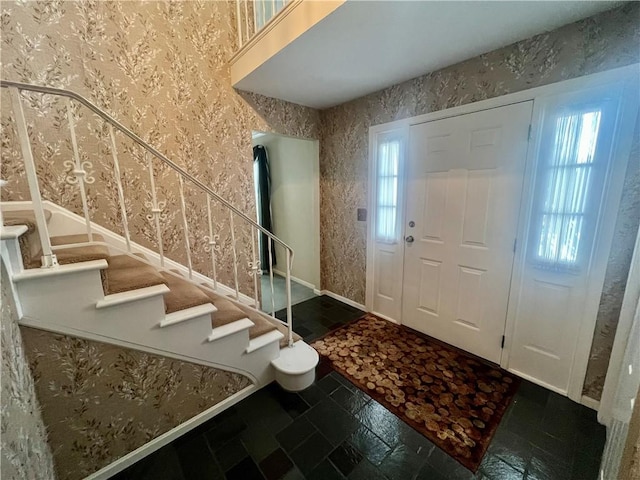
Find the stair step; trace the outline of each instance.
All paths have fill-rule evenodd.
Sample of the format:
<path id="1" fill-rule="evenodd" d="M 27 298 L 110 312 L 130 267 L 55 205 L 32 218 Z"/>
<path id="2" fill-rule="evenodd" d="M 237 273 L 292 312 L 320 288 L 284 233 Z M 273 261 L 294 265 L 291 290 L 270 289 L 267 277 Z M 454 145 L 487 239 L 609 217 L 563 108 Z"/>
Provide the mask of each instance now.
<path id="1" fill-rule="evenodd" d="M 282 333 L 277 330 L 271 330 L 269 332 L 256 337 L 250 340 L 249 344 L 245 352 L 250 353 L 259 349 L 275 342 L 279 342 L 284 336 Z"/>
<path id="2" fill-rule="evenodd" d="M 70 235 L 55 236 L 50 238 L 50 242 L 52 246 L 56 246 L 76 244 L 84 243 L 99 242 L 106 242 L 103 236 L 99 234 L 93 234 L 92 236 L 93 240 L 90 241 L 88 234 L 74 234 Z"/>
<path id="3" fill-rule="evenodd" d="M 132 256 L 124 254 L 122 255 L 115 255 L 110 257 L 108 261 L 109 263 L 109 268 L 112 269 L 128 268 L 137 267 L 141 265 L 149 265 L 140 259 L 146 259 L 145 255 L 140 254 L 136 254 Z"/>
<path id="4" fill-rule="evenodd" d="M 165 315 L 165 318 L 159 323 L 160 327 L 165 327 L 190 320 L 196 318 L 206 315 L 211 315 L 217 310 L 212 304 L 208 303 L 206 304 L 198 305 L 193 307 L 182 309 Z"/>
<path id="5" fill-rule="evenodd" d="M 110 257 L 109 250 L 106 246 L 97 244 L 95 245 L 91 244 L 75 247 L 64 248 L 55 250 L 54 252 L 60 265 L 85 262 L 97 260 L 105 260 Z M 34 258 L 28 268 L 37 268 L 41 266 L 41 259 L 42 253 L 41 251 L 33 257 Z"/>
<path id="6" fill-rule="evenodd" d="M 15 226 L 7 226 L 3 227 L 0 231 L 0 239 L 3 240 L 18 238 L 28 232 L 28 227 L 25 225 L 19 225 Z"/>
<path id="7" fill-rule="evenodd" d="M 186 280 L 177 277 L 165 272 L 160 273 L 171 292 L 165 295 L 165 310 L 167 314 L 204 304 L 211 304 L 210 299 L 195 285 Z"/>
<path id="8" fill-rule="evenodd" d="M 101 260 L 90 261 L 79 263 L 75 263 L 49 268 L 36 268 L 27 270 L 13 275 L 13 281 L 18 282 L 32 279 L 50 277 L 61 275 L 73 274 L 78 272 L 107 269 L 108 263 L 103 259 Z"/>
<path id="9" fill-rule="evenodd" d="M 28 233 L 33 233 L 37 228 L 35 217 L 33 210 L 3 210 L 2 213 L 4 226 L 12 226 L 25 225 L 28 229 Z M 52 211 L 44 209 L 45 219 L 47 223 L 50 221 L 52 215 Z"/>
<path id="10" fill-rule="evenodd" d="M 208 337 L 207 339 L 210 343 L 220 339 L 239 332 L 250 329 L 254 324 L 249 318 L 245 318 L 238 321 L 218 327 L 213 329 L 212 333 Z"/>
<path id="11" fill-rule="evenodd" d="M 280 322 L 274 321 L 274 325 L 275 325 L 277 330 L 283 334 L 283 337 L 280 342 L 280 348 L 284 348 L 288 346 L 288 329 L 287 325 Z M 294 343 L 302 339 L 302 337 L 294 332 L 292 333 L 293 341 Z"/>
<path id="12" fill-rule="evenodd" d="M 107 295 L 111 295 L 163 284 L 167 283 L 161 274 L 153 267 L 142 262 L 131 259 L 131 266 L 122 266 L 123 262 L 119 259 L 114 262 L 120 264 L 120 268 L 112 268 L 112 261 L 117 257 L 112 257 L 109 261 L 109 267 L 105 273 L 105 278 L 104 287 Z"/>
<path id="13" fill-rule="evenodd" d="M 283 389 L 290 391 L 301 391 L 310 386 L 315 381 L 315 369 L 319 361 L 319 356 L 317 351 L 302 341 L 298 341 L 292 347 L 282 349 L 278 358 L 271 361 L 271 364 L 274 368 L 276 372 L 276 380 Z"/>
<path id="14" fill-rule="evenodd" d="M 163 295 L 169 291 L 168 287 L 164 284 L 158 285 L 132 290 L 114 294 L 106 295 L 103 300 L 98 301 L 96 304 L 96 308 L 101 309 L 145 299 L 160 295 Z"/>
<path id="15" fill-rule="evenodd" d="M 238 305 L 239 309 L 246 314 L 246 316 L 254 322 L 254 326 L 249 333 L 250 339 L 252 339 L 277 329 L 276 325 L 269 318 L 267 315 L 255 310 L 250 307 L 243 305 Z"/>
<path id="16" fill-rule="evenodd" d="M 217 310 L 216 314 L 212 316 L 212 328 L 217 328 L 237 321 L 247 317 L 245 313 L 236 306 L 236 304 L 225 297 L 215 293 L 205 288 L 199 287 L 202 292 L 208 297 L 211 302 L 216 306 Z"/>

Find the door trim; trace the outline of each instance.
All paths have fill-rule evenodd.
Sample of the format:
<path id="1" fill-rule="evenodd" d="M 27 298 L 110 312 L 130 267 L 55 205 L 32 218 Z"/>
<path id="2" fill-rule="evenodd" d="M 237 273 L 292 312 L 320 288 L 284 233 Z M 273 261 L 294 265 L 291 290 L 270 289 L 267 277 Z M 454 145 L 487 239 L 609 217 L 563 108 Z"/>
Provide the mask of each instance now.
<path id="1" fill-rule="evenodd" d="M 378 134 L 392 130 L 400 130 L 406 133 L 411 125 L 447 118 L 532 100 L 534 101 L 534 113 L 532 121 L 532 138 L 535 138 L 536 127 L 540 119 L 535 100 L 543 96 L 560 94 L 613 83 L 626 83 L 628 87 L 633 81 L 637 82 L 640 64 L 636 63 L 623 67 L 559 82 L 481 101 L 374 126 L 369 127 L 368 178 L 368 191 L 367 208 L 369 215 L 367 226 L 366 301 L 365 305 L 368 311 L 372 311 L 373 303 L 375 255 L 374 253 L 376 184 L 375 141 Z M 582 391 L 594 334 L 596 318 L 590 318 L 583 322 L 574 358 L 568 395 L 574 401 L 583 403 Z M 508 314 L 505 329 L 506 341 L 502 356 L 501 366 L 505 367 L 511 342 L 515 318 Z M 532 191 L 528 180 L 521 199 L 521 211 L 519 223 L 523 221 L 523 208 L 530 203 Z M 529 148 L 525 168 L 525 180 L 535 168 L 533 155 L 535 148 Z M 406 205 L 403 190 L 398 201 L 401 206 L 399 213 L 404 221 Z M 622 180 L 615 177 L 609 187 L 613 192 L 617 188 L 621 190 L 624 174 Z M 620 144 L 615 147 L 618 155 L 624 149 L 625 145 Z M 632 101 L 625 109 L 627 116 L 634 106 Z M 520 254 L 523 250 L 519 247 L 514 262 L 514 268 Z M 519 224 L 518 237 L 520 238 L 523 230 Z M 632 138 L 629 134 L 627 152 Z"/>
<path id="2" fill-rule="evenodd" d="M 376 146 L 378 142 L 378 137 L 386 134 L 397 133 L 403 140 L 403 147 L 402 162 L 406 162 L 408 147 L 407 143 L 409 136 L 409 123 L 404 119 L 398 121 L 370 127 L 369 132 L 368 166 L 367 231 L 366 283 L 365 306 L 366 310 L 394 323 L 401 324 L 401 318 L 393 318 L 374 310 L 376 258 L 375 254 L 376 248 L 375 228 L 376 220 L 377 175 L 376 162 Z M 399 219 L 399 224 L 404 226 L 406 205 L 405 205 L 406 178 L 404 164 L 400 165 L 399 174 L 398 199 L 397 199 Z M 398 252 L 396 254 L 404 259 L 404 241 L 397 243 Z M 398 301 L 402 302 L 402 295 Z"/>

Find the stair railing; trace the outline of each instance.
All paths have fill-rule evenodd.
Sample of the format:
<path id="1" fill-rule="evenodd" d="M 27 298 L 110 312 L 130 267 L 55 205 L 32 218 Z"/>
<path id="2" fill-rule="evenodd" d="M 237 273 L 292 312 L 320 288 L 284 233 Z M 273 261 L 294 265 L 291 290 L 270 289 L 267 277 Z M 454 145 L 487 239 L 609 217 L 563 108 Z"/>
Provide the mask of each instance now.
<path id="1" fill-rule="evenodd" d="M 71 183 L 77 183 L 80 191 L 87 232 L 90 242 L 93 234 L 86 190 L 86 186 L 96 180 L 89 176 L 85 168 L 91 167 L 91 163 L 81 161 L 76 134 L 71 99 L 87 108 L 107 123 L 122 226 L 128 253 L 132 253 L 124 189 L 122 184 L 116 137 L 117 130 L 144 149 L 149 174 L 151 190 L 151 202 L 146 202 L 153 220 L 161 267 L 165 266 L 165 254 L 163 246 L 161 222 L 165 202 L 157 201 L 156 180 L 152 162 L 154 157 L 177 173 L 179 181 L 181 220 L 190 279 L 193 279 L 192 252 L 183 183 L 188 182 L 206 194 L 209 235 L 203 238 L 208 244 L 205 251 L 211 255 L 213 285 L 216 290 L 218 286 L 216 263 L 219 236 L 215 234 L 211 206 L 214 201 L 228 210 L 232 252 L 235 298 L 239 300 L 238 258 L 235 233 L 235 220 L 239 219 L 249 226 L 251 231 L 251 260 L 248 266 L 253 277 L 255 306 L 259 309 L 258 280 L 262 272 L 260 261 L 255 254 L 256 233 L 264 235 L 267 239 L 269 255 L 269 269 L 271 296 L 271 315 L 275 316 L 272 246 L 276 244 L 284 249 L 286 265 L 285 277 L 288 344 L 293 345 L 291 290 L 291 271 L 294 255 L 291 247 L 230 203 L 103 110 L 82 96 L 73 91 L 12 81 L 0 80 L 0 87 L 9 91 L 29 189 L 42 248 L 42 268 L 56 268 L 58 263 L 50 240 L 40 188 L 23 105 L 21 92 L 25 91 L 62 97 L 66 100 L 66 114 L 69 126 L 73 159 L 64 162 L 72 171 Z"/>
<path id="2" fill-rule="evenodd" d="M 236 12 L 238 43 L 238 49 L 242 49 L 244 45 L 248 43 L 275 17 L 288 5 L 295 2 L 298 3 L 302 0 L 236 0 Z"/>

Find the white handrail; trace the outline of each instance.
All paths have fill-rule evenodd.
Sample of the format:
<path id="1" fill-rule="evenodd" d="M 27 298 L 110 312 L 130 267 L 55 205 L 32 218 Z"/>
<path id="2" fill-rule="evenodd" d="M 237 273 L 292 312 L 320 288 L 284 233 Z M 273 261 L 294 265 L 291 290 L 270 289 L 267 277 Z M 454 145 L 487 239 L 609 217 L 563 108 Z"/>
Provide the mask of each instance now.
<path id="1" fill-rule="evenodd" d="M 250 225 L 253 239 L 253 228 L 263 234 L 272 242 L 279 244 L 286 251 L 287 321 L 289 332 L 289 346 L 293 345 L 291 298 L 291 269 L 294 257 L 293 249 L 288 245 L 193 176 L 103 110 L 79 94 L 69 90 L 4 80 L 0 80 L 0 87 L 9 89 L 11 96 L 20 141 L 38 228 L 40 232 L 43 255 L 43 267 L 57 266 L 57 259 L 51 248 L 35 167 L 20 95 L 20 90 L 63 97 L 74 100 L 86 107 L 108 124 L 116 181 L 124 231 L 128 251 L 131 252 L 129 231 L 125 200 L 116 148 L 116 138 L 114 128 L 122 133 L 177 173 L 180 181 L 181 204 L 183 212 L 183 223 L 190 274 L 192 270 L 188 227 L 184 202 L 183 181 L 187 180 L 207 195 L 207 201 L 214 199 L 229 211 L 234 267 L 235 298 L 239 299 L 239 288 L 237 258 L 234 224 L 234 215 Z M 155 195 L 155 185 L 153 186 L 152 212 L 159 221 L 160 206 Z M 77 163 L 79 157 L 77 146 L 74 141 L 74 155 Z M 159 248 L 162 250 L 162 239 L 158 228 Z M 153 168 L 149 168 L 149 171 L 153 185 Z M 214 278 L 215 276 L 215 256 L 214 258 Z M 209 241 L 216 243 L 212 237 Z"/>

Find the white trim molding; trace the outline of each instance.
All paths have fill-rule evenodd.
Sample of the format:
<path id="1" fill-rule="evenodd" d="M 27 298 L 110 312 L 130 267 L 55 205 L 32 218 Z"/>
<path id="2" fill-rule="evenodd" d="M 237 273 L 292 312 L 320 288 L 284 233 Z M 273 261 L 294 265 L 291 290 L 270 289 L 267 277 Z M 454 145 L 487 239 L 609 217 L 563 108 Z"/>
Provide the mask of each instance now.
<path id="1" fill-rule="evenodd" d="M 250 385 L 242 390 L 177 426 L 117 460 L 88 476 L 85 480 L 105 480 L 120 472 L 138 461 L 163 447 L 182 435 L 204 423 L 225 410 L 236 404 L 259 389 L 256 385 Z"/>
<path id="2" fill-rule="evenodd" d="M 623 84 L 626 92 L 630 92 L 628 101 L 622 114 L 625 121 L 637 114 L 637 92 L 633 93 L 634 85 L 637 91 L 638 75 L 640 71 L 640 63 L 546 85 L 460 106 L 369 127 L 368 192 L 367 208 L 370 220 L 367 233 L 366 302 L 368 310 L 372 310 L 374 271 L 373 251 L 375 244 L 372 234 L 372 222 L 375 205 L 374 187 L 375 183 L 374 166 L 375 157 L 372 152 L 375 136 L 381 132 L 406 129 L 413 125 L 505 106 L 538 99 L 542 97 L 580 91 L 612 84 Z M 592 343 L 596 319 L 592 315 L 584 319 L 579 334 L 578 344 L 574 355 L 568 391 L 562 391 L 528 377 L 528 379 L 594 409 L 598 409 L 598 402 L 582 395 L 582 391 Z M 511 315 L 507 320 L 505 331 L 506 341 L 503 352 L 501 366 L 506 367 L 513 337 L 515 318 Z M 618 155 L 628 149 L 631 138 L 625 138 L 615 146 Z M 525 178 L 533 172 L 534 166 L 530 154 L 527 159 Z M 522 205 L 527 201 L 526 195 L 532 195 L 532 187 L 524 187 Z M 612 183 L 612 189 L 621 188 L 620 178 L 616 178 Z M 535 111 L 532 127 L 532 139 L 536 134 Z M 616 203 L 614 198 L 608 201 L 607 208 Z M 602 243 L 603 247 L 611 243 L 607 237 Z M 403 202 L 402 217 L 406 207 Z M 603 396 L 603 405 L 605 405 L 606 396 Z M 402 323 L 402 318 L 396 320 Z M 513 373 L 525 377 L 517 372 Z M 519 238 L 521 230 L 519 226 Z"/>
<path id="3" fill-rule="evenodd" d="M 337 294 L 328 290 L 321 290 L 317 292 L 320 295 L 325 295 L 335 299 L 350 306 L 364 311 L 368 311 L 365 305 L 359 303 Z"/>

